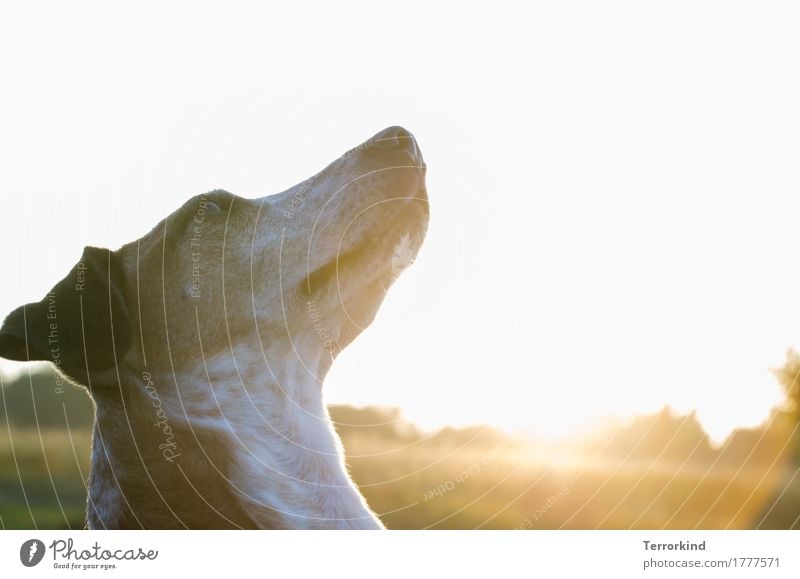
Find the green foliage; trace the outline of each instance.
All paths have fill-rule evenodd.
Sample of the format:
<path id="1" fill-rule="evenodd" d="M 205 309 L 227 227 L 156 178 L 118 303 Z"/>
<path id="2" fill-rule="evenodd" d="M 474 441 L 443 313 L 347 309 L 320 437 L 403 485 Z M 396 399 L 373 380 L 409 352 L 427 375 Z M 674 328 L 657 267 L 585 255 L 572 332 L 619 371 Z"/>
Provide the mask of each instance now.
<path id="1" fill-rule="evenodd" d="M 786 360 L 783 367 L 773 370 L 773 373 L 777 378 L 786 393 L 786 411 L 796 420 L 800 420 L 800 355 L 793 349 L 789 349 L 786 354 Z"/>

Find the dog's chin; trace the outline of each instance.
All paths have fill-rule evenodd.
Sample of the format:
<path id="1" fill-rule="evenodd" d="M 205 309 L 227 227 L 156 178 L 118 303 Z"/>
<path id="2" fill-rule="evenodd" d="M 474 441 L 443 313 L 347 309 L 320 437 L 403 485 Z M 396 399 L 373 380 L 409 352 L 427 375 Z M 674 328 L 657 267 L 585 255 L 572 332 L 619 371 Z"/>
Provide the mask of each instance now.
<path id="1" fill-rule="evenodd" d="M 356 236 L 356 240 L 315 270 L 302 281 L 299 290 L 310 299 L 317 299 L 331 309 L 343 307 L 350 321 L 362 328 L 370 323 L 389 288 L 401 272 L 412 263 L 423 240 L 427 229 L 428 216 L 427 203 L 423 196 L 409 201 L 399 211 L 381 216 L 379 220 L 368 225 Z"/>

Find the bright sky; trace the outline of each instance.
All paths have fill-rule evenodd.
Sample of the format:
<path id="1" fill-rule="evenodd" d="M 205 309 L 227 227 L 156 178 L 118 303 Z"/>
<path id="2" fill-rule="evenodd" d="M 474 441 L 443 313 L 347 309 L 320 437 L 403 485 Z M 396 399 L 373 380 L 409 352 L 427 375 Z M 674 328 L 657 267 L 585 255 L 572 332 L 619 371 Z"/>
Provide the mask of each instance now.
<path id="1" fill-rule="evenodd" d="M 298 2 L 240 4 L 94 3 L 8 4 L 0 21 L 0 163 L 4 196 L 0 242 L 4 282 L 0 290 L 0 313 L 40 297 L 72 266 L 85 244 L 118 246 L 143 234 L 189 196 L 218 187 L 253 197 L 281 191 L 316 172 L 341 153 L 388 125 L 401 124 L 415 132 L 429 166 L 432 223 L 418 263 L 399 280 L 372 327 L 338 359 L 325 388 L 330 402 L 394 405 L 425 426 L 488 422 L 510 429 L 558 435 L 606 415 L 652 411 L 667 403 L 679 410 L 697 409 L 706 428 L 716 437 L 764 418 L 781 393 L 767 369 L 781 364 L 787 346 L 800 346 L 800 226 L 800 86 L 798 16 L 789 3 L 635 2 L 541 2 L 527 9 L 502 2 L 467 5 L 423 2 L 306 5 Z"/>

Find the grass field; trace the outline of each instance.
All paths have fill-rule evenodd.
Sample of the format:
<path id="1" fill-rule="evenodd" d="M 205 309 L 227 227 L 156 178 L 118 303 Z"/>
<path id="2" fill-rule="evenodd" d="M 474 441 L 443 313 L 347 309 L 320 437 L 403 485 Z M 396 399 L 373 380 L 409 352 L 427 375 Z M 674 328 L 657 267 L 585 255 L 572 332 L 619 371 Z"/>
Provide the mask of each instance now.
<path id="1" fill-rule="evenodd" d="M 40 528 L 55 529 L 82 528 L 86 501 L 86 491 L 85 480 L 88 473 L 90 434 L 88 430 L 68 431 L 64 430 L 9 429 L 0 424 L 0 524 L 6 529 L 23 529 Z"/>

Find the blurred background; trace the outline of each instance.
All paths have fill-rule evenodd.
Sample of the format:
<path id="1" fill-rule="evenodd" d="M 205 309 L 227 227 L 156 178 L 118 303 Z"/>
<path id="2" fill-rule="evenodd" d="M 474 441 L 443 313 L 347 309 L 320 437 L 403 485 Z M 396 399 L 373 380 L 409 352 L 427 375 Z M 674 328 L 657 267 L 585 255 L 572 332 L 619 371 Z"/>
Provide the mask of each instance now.
<path id="1" fill-rule="evenodd" d="M 73 266 L 85 245 L 114 248 L 139 237 L 191 196 L 219 187 L 249 198 L 280 192 L 314 174 L 339 155 L 389 125 L 402 124 L 415 134 L 428 166 L 432 225 L 416 262 L 396 283 L 373 324 L 337 359 L 324 388 L 333 413 L 340 426 L 354 478 L 390 528 L 797 527 L 796 394 L 787 348 L 800 348 L 800 278 L 797 274 L 800 202 L 800 80 L 797 6 L 789 2 L 589 2 L 577 1 L 441 5 L 419 2 L 195 2 L 164 3 L 46 2 L 8 4 L 0 17 L 0 163 L 2 178 L 0 316 L 41 297 Z M 0 362 L 4 411 L 0 418 L 0 521 L 5 528 L 79 526 L 84 500 L 90 406 L 79 390 L 55 393 L 47 370 Z"/>
<path id="2" fill-rule="evenodd" d="M 335 405 L 329 408 L 345 447 L 350 472 L 373 509 L 390 529 L 800 529 L 800 387 L 800 356 L 790 350 L 785 365 L 773 373 L 786 392 L 786 400 L 759 427 L 734 430 L 720 445 L 712 444 L 693 413 L 680 414 L 668 408 L 624 421 L 611 421 L 593 431 L 558 441 L 518 437 L 486 425 L 423 431 L 392 408 Z M 83 528 L 93 408 L 83 388 L 57 386 L 50 366 L 38 366 L 3 379 L 0 419 L 0 523 L 7 529 L 45 528 L 50 529 Z"/>

